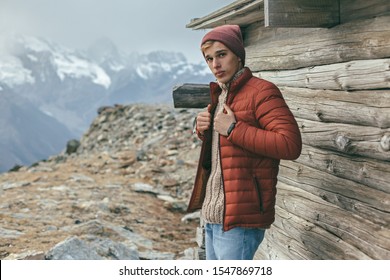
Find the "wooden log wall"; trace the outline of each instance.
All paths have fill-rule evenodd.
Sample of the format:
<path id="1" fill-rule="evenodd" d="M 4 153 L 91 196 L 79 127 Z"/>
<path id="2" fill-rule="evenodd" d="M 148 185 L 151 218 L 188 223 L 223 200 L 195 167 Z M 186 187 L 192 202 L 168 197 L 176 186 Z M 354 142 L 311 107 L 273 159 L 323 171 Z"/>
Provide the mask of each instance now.
<path id="1" fill-rule="evenodd" d="M 387 1 L 375 1 L 370 4 L 378 12 L 375 17 L 363 15 L 362 7 L 368 6 L 368 1 L 341 0 L 342 24 L 332 28 L 319 28 L 297 29 L 279 28 L 267 29 L 256 23 L 243 29 L 247 53 L 247 64 L 257 76 L 267 79 L 279 86 L 300 127 L 304 144 L 302 154 L 296 161 L 281 161 L 277 199 L 277 217 L 256 255 L 255 259 L 390 259 L 390 18 Z M 360 11 L 359 16 L 349 12 L 354 9 Z"/>
<path id="2" fill-rule="evenodd" d="M 297 119 L 302 134 L 303 148 L 301 156 L 296 161 L 281 161 L 278 187 L 276 219 L 256 255 L 257 259 L 390 259 L 390 0 L 337 0 L 334 6 L 332 1 L 282 0 L 239 0 L 204 18 L 192 21 L 187 27 L 196 29 L 211 28 L 224 24 L 240 24 L 243 33 L 247 55 L 246 62 L 256 76 L 269 80 L 279 86 L 287 103 Z M 175 107 L 204 108 L 209 101 L 206 85 L 185 85 L 174 90 Z M 312 16 L 313 12 L 321 15 L 323 22 Z M 327 7 L 324 11 L 317 9 L 320 5 Z M 291 28 L 297 26 L 306 28 Z M 332 28 L 318 28 L 325 26 Z"/>
<path id="3" fill-rule="evenodd" d="M 253 71 L 278 70 L 296 69 L 306 67 L 310 67 L 362 60 L 381 59 L 390 57 L 390 45 L 389 30 L 385 28 L 390 20 L 390 16 L 379 17 L 350 22 L 336 26 L 332 28 L 307 28 L 303 29 L 289 28 L 275 28 L 269 29 L 262 27 L 261 23 L 251 25 L 245 29 L 245 36 L 247 55 L 246 63 Z"/>

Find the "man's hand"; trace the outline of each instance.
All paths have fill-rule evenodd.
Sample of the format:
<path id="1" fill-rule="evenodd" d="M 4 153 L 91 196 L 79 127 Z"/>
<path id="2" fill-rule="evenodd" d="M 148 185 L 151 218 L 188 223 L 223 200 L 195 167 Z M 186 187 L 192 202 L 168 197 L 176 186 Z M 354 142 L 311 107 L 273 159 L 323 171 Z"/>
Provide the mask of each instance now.
<path id="1" fill-rule="evenodd" d="M 196 127 L 198 131 L 202 134 L 204 134 L 204 132 L 210 128 L 211 122 L 211 116 L 210 111 L 211 107 L 210 103 L 207 107 L 207 111 L 200 112 L 197 117 L 196 120 Z"/>
<path id="2" fill-rule="evenodd" d="M 227 132 L 231 124 L 236 122 L 235 116 L 232 110 L 225 104 L 224 103 L 224 107 L 227 113 L 225 113 L 221 112 L 217 114 L 214 120 L 214 129 L 220 134 L 224 136 L 228 136 Z"/>

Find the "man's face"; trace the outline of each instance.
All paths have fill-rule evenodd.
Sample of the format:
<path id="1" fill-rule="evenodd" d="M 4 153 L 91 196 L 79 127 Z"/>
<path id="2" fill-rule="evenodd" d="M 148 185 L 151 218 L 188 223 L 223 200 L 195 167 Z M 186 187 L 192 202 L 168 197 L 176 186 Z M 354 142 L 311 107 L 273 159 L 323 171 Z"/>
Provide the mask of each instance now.
<path id="1" fill-rule="evenodd" d="M 204 51 L 204 55 L 207 63 L 210 69 L 218 81 L 225 84 L 229 82 L 241 67 L 241 59 L 237 56 L 221 42 L 216 41 L 209 47 Z"/>

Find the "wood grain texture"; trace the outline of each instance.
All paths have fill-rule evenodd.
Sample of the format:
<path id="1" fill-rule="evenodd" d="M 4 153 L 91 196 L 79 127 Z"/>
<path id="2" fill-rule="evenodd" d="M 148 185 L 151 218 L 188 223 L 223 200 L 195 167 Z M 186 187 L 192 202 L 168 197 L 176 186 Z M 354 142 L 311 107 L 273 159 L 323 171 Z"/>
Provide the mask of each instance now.
<path id="1" fill-rule="evenodd" d="M 315 1 L 307 0 L 264 0 L 265 26 L 268 27 L 331 27 L 340 23 L 340 9 L 339 0 L 319 0 Z"/>
<path id="2" fill-rule="evenodd" d="M 254 71 L 280 70 L 284 70 L 346 62 L 354 60 L 382 59 L 390 57 L 390 16 L 380 16 L 382 17 L 372 18 L 356 22 L 351 22 L 339 25 L 331 29 L 327 29 L 311 28 L 307 29 L 287 28 L 264 28 L 260 24 L 248 26 L 245 31 L 245 42 L 247 54 L 246 65 Z"/>
<path id="3" fill-rule="evenodd" d="M 350 91 L 316 90 L 303 88 L 279 87 L 289 107 L 295 116 L 299 118 L 321 122 L 330 123 L 338 123 L 351 124 L 363 126 L 369 126 L 381 128 L 390 128 L 390 90 Z"/>
<path id="4" fill-rule="evenodd" d="M 358 60 L 342 63 L 318 66 L 293 70 L 256 72 L 255 75 L 259 77 L 270 81 L 274 83 L 278 86 L 283 86 L 303 88 L 340 90 L 361 90 L 384 89 L 390 88 L 390 59 L 376 59 L 372 60 Z"/>

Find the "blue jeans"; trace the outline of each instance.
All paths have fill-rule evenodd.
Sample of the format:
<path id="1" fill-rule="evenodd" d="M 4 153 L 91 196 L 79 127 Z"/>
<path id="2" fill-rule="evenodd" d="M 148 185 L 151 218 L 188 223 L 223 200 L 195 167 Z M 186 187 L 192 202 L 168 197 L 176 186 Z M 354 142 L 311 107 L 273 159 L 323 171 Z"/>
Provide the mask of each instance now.
<path id="1" fill-rule="evenodd" d="M 264 238 L 265 233 L 265 229 L 236 227 L 228 231 L 223 231 L 223 228 L 221 224 L 212 224 L 206 223 L 205 228 L 205 235 L 206 257 L 207 260 L 252 260 L 256 251 Z"/>

